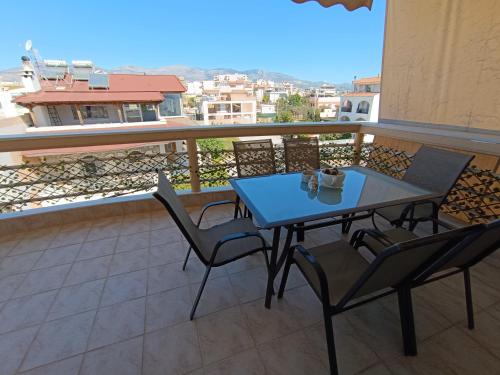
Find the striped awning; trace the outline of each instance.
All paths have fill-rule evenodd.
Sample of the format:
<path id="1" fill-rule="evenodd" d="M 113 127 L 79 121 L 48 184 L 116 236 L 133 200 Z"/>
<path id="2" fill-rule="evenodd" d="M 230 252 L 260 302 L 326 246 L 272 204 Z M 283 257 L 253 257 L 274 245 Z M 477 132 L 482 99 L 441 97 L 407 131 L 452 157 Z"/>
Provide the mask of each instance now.
<path id="1" fill-rule="evenodd" d="M 328 7 L 339 4 L 343 5 L 347 10 L 352 11 L 362 7 L 366 7 L 371 10 L 373 0 L 293 0 L 294 2 L 299 3 L 304 3 L 308 1 L 316 1 L 325 7 Z"/>

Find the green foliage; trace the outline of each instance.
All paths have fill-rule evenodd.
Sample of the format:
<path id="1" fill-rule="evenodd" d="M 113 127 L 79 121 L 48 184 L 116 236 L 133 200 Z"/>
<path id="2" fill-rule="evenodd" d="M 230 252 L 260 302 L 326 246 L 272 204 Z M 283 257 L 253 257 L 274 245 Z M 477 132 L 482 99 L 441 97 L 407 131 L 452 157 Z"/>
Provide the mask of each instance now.
<path id="1" fill-rule="evenodd" d="M 212 153 L 214 157 L 216 157 L 220 155 L 224 149 L 225 147 L 224 143 L 221 139 L 213 138 L 209 138 L 207 139 L 201 139 L 197 140 L 198 145 L 201 151 L 208 152 Z"/>
<path id="2" fill-rule="evenodd" d="M 307 97 L 303 97 L 298 94 L 293 94 L 286 98 L 280 98 L 277 102 L 276 109 L 277 115 L 275 121 L 278 122 L 292 122 L 296 121 L 315 122 L 321 121 L 319 110 L 314 108 L 312 104 L 309 101 Z"/>
<path id="3" fill-rule="evenodd" d="M 344 139 L 351 139 L 352 137 L 351 133 L 337 133 L 333 134 L 321 134 L 319 137 L 320 140 L 323 141 L 341 140 Z"/>
<path id="4" fill-rule="evenodd" d="M 270 102 L 270 97 L 269 93 L 264 93 L 262 100 L 263 103 L 265 104 L 269 104 Z"/>

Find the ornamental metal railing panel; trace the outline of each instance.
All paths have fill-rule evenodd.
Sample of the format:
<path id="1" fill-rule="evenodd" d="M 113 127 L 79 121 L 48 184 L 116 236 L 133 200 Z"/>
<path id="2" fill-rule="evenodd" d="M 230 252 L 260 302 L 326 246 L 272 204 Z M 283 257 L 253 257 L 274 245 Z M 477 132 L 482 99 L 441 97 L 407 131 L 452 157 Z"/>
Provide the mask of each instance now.
<path id="1" fill-rule="evenodd" d="M 140 149 L 118 151 L 111 154 L 71 155 L 11 166 L 0 166 L 0 212 L 4 213 L 60 204 L 153 191 L 156 185 L 156 171 L 160 169 L 166 172 L 176 189 L 187 190 L 191 189 L 190 164 L 188 153 L 163 151 L 159 146 L 147 146 Z M 441 211 L 455 216 L 467 222 L 486 222 L 498 217 L 500 212 L 500 176 L 489 170 L 481 170 L 471 165 L 463 174 L 450 194 Z M 356 155 L 355 145 L 351 144 L 326 143 L 320 145 L 320 161 L 322 167 L 350 166 L 358 159 L 360 164 L 397 178 L 402 178 L 412 159 L 411 154 L 383 146 L 364 144 L 361 148 L 360 155 Z M 234 154 L 232 150 L 222 151 L 197 151 L 197 175 L 202 189 L 216 187 L 227 186 L 230 178 L 237 176 Z M 285 171 L 284 149 L 278 145 L 275 149 L 276 166 L 279 173 Z"/>

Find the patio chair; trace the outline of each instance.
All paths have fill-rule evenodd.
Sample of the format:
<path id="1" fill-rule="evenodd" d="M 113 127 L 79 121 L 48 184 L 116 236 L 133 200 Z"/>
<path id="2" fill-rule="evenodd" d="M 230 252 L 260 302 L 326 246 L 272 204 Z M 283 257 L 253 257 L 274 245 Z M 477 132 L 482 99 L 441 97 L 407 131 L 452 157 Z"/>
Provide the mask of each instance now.
<path id="1" fill-rule="evenodd" d="M 472 294 L 470 275 L 470 268 L 474 266 L 500 247 L 500 218 L 487 224 L 477 225 L 470 227 L 472 231 L 465 239 L 459 242 L 451 249 L 438 259 L 419 275 L 416 278 L 412 283 L 413 288 L 449 277 L 459 273 L 463 273 L 467 314 L 468 328 L 473 330 L 474 326 L 474 318 Z M 375 230 L 359 230 L 354 233 L 352 237 L 356 236 L 358 245 L 363 245 L 370 249 L 375 255 L 379 254 L 387 245 L 397 242 L 410 240 L 416 238 L 415 234 L 402 228 L 396 228 L 384 232 L 380 232 Z"/>
<path id="2" fill-rule="evenodd" d="M 233 141 L 233 145 L 238 178 L 239 177 L 250 177 L 275 174 L 277 170 L 276 168 L 275 155 L 272 140 L 270 139 L 265 139 L 263 140 L 237 141 Z M 245 206 L 244 209 L 244 216 L 247 217 L 247 216 L 251 217 L 251 214 Z M 240 198 L 237 196 L 236 201 L 238 208 L 239 206 Z M 235 208 L 234 218 L 237 218 L 237 212 Z"/>
<path id="3" fill-rule="evenodd" d="M 413 231 L 417 224 L 424 221 L 433 221 L 433 233 L 437 233 L 439 223 L 438 216 L 439 208 L 445 201 L 447 196 L 456 183 L 459 178 L 474 156 L 456 152 L 434 148 L 423 145 L 416 153 L 412 163 L 404 175 L 402 180 L 425 189 L 435 192 L 442 193 L 442 197 L 430 201 L 417 204 L 398 205 L 375 210 L 375 214 L 387 220 L 394 226 L 400 227 L 406 222 L 408 222 L 410 231 Z M 372 218 L 374 226 L 376 227 L 374 216 Z"/>
<path id="4" fill-rule="evenodd" d="M 158 176 L 158 189 L 152 195 L 160 201 L 170 214 L 186 239 L 191 247 L 186 258 L 186 261 L 192 248 L 200 261 L 205 265 L 206 269 L 190 314 L 190 319 L 192 320 L 212 267 L 221 266 L 251 254 L 262 251 L 265 257 L 267 266 L 270 267 L 266 250 L 271 250 L 263 237 L 250 219 L 240 218 L 231 220 L 207 229 L 201 229 L 194 223 L 175 192 L 170 182 L 163 172 L 159 171 Z M 205 206 L 202 213 L 209 207 L 215 204 Z M 185 260 L 183 270 L 186 264 Z"/>
<path id="5" fill-rule="evenodd" d="M 358 245 L 356 237 L 351 238 L 351 244 L 344 240 L 308 249 L 298 245 L 292 247 L 288 253 L 278 296 L 279 298 L 283 296 L 291 264 L 296 264 L 322 303 L 330 368 L 331 374 L 338 374 L 332 319 L 333 316 L 390 294 L 397 293 L 405 355 L 416 355 L 416 344 L 410 282 L 453 245 L 457 239 L 463 239 L 470 231 L 469 227 L 395 244 L 387 244 L 371 263 L 358 252 Z"/>
<path id="6" fill-rule="evenodd" d="M 315 170 L 320 168 L 320 163 L 319 142 L 317 136 L 305 139 L 284 139 L 285 164 L 286 172 L 301 172 L 307 170 Z"/>

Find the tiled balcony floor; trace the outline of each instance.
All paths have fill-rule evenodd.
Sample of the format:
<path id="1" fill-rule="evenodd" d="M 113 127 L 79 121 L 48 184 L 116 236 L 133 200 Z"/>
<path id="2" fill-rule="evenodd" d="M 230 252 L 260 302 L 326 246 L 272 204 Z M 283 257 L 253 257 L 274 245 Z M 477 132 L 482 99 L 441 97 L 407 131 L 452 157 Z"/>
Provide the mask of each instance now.
<path id="1" fill-rule="evenodd" d="M 327 362 L 320 305 L 297 271 L 292 275 L 283 301 L 274 299 L 272 309 L 267 311 L 263 306 L 266 275 L 262 255 L 258 254 L 214 271 L 201 300 L 195 321 L 189 321 L 189 311 L 203 273 L 202 265 L 192 257 L 185 273 L 180 269 L 187 246 L 167 214 L 155 212 L 123 218 L 118 217 L 15 235 L 0 241 L 0 374 L 98 375 L 105 374 L 326 374 Z M 414 292 L 414 300 L 420 354 L 414 358 L 403 357 L 396 301 L 392 296 L 333 318 L 341 374 L 498 374 L 500 367 L 500 251 L 473 270 L 473 288 L 476 312 L 476 330 L 466 329 L 464 298 L 460 276 L 423 287 Z M 338 227 L 307 233 L 306 246 L 334 240 L 340 236 Z M 222 208 L 209 212 L 207 225 L 226 219 L 231 212 Z M 369 226 L 369 221 L 356 226 Z"/>

